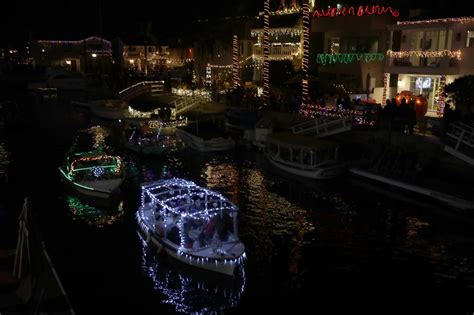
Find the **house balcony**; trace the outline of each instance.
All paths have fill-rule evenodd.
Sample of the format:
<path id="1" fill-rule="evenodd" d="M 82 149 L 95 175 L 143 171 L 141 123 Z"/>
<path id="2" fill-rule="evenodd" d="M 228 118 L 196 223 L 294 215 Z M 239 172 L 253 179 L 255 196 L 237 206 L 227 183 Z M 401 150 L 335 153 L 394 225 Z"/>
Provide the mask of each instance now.
<path id="1" fill-rule="evenodd" d="M 388 57 L 386 72 L 393 73 L 403 73 L 424 74 L 428 75 L 433 74 L 439 74 L 454 75 L 460 73 L 460 60 L 454 57 L 445 56 L 441 57 L 422 57 L 412 56 L 408 57 Z"/>
<path id="2" fill-rule="evenodd" d="M 271 45 L 269 51 L 269 60 L 292 60 L 301 54 L 301 50 L 299 45 Z M 253 46 L 253 59 L 259 60 L 263 60 L 263 46 Z"/>

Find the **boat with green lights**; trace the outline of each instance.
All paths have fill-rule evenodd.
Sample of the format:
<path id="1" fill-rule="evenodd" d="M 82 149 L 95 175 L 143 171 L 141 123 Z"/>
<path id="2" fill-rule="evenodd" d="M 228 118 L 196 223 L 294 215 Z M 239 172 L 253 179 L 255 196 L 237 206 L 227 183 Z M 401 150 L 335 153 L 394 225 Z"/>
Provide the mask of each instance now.
<path id="1" fill-rule="evenodd" d="M 109 155 L 100 152 L 77 153 L 67 157 L 64 165 L 59 168 L 61 174 L 66 181 L 80 194 L 85 196 L 101 198 L 109 198 L 113 195 L 119 193 L 121 185 L 125 178 L 123 161 L 120 156 Z"/>

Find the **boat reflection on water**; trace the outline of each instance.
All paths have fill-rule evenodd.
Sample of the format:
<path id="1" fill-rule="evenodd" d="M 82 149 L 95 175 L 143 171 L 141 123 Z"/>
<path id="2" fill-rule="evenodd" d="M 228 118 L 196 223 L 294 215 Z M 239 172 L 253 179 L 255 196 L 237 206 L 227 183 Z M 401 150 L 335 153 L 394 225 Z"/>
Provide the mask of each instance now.
<path id="1" fill-rule="evenodd" d="M 139 238 L 142 243 L 142 269 L 145 274 L 150 277 L 153 282 L 154 288 L 164 295 L 163 303 L 173 305 L 177 313 L 206 314 L 220 312 L 227 310 L 240 304 L 241 296 L 245 288 L 246 280 L 244 266 L 240 266 L 236 271 L 234 277 L 230 277 L 213 272 L 210 272 L 188 266 L 165 255 L 157 256 L 155 251 L 139 236 Z"/>
<path id="2" fill-rule="evenodd" d="M 87 204 L 83 202 L 78 198 L 70 195 L 66 195 L 66 201 L 71 214 L 74 220 L 80 221 L 92 226 L 101 227 L 108 225 L 112 225 L 118 221 L 123 219 L 124 216 L 123 201 L 120 201 L 116 206 L 108 208 L 98 208 Z"/>

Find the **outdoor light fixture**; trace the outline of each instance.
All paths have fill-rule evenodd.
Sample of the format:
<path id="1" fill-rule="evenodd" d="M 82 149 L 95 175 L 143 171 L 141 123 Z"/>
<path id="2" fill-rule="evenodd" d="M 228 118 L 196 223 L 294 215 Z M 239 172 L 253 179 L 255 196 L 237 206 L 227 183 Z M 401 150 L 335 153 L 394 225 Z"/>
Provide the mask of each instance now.
<path id="1" fill-rule="evenodd" d="M 91 55 L 94 59 L 95 57 L 96 59 L 97 55 L 96 53 L 92 53 Z"/>

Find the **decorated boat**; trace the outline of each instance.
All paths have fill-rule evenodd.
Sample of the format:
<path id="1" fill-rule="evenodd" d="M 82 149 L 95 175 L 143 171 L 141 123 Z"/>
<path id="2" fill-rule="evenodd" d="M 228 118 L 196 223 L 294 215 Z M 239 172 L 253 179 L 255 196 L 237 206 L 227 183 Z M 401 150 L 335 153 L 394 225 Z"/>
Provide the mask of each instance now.
<path id="1" fill-rule="evenodd" d="M 316 179 L 328 179 L 336 177 L 343 173 L 343 169 L 342 164 L 338 162 L 338 153 L 339 147 L 336 143 L 311 137 L 297 135 L 290 133 L 277 133 L 267 137 L 267 144 L 265 154 L 271 164 L 284 171 L 300 176 Z"/>
<path id="2" fill-rule="evenodd" d="M 120 191 L 120 187 L 125 177 L 124 164 L 120 156 L 105 153 L 107 149 L 106 140 L 108 133 L 103 127 L 96 126 L 85 130 L 81 130 L 75 140 L 63 164 L 59 169 L 62 176 L 71 187 L 81 195 L 85 197 L 94 197 L 103 199 L 107 199 L 116 194 Z"/>
<path id="3" fill-rule="evenodd" d="M 184 263 L 200 268 L 228 275 L 233 275 L 236 268 L 242 264 L 245 257 L 245 247 L 238 237 L 237 222 L 237 207 L 220 194 L 205 188 L 198 186 L 193 182 L 178 178 L 174 178 L 143 184 L 141 188 L 141 205 L 136 214 L 140 232 L 147 242 L 157 247 L 158 251 L 164 250 L 167 254 Z"/>
<path id="4" fill-rule="evenodd" d="M 60 172 L 66 181 L 76 190 L 81 194 L 92 197 L 108 198 L 117 193 L 124 179 L 123 162 L 119 156 L 113 156 L 96 152 L 75 154 L 66 158 L 66 162 L 63 166 L 59 168 Z"/>
<path id="5" fill-rule="evenodd" d="M 125 119 L 124 142 L 124 146 L 128 149 L 135 152 L 146 155 L 159 155 L 165 152 L 168 146 L 169 136 L 163 134 L 163 124 L 159 121 L 136 120 L 130 119 Z"/>

